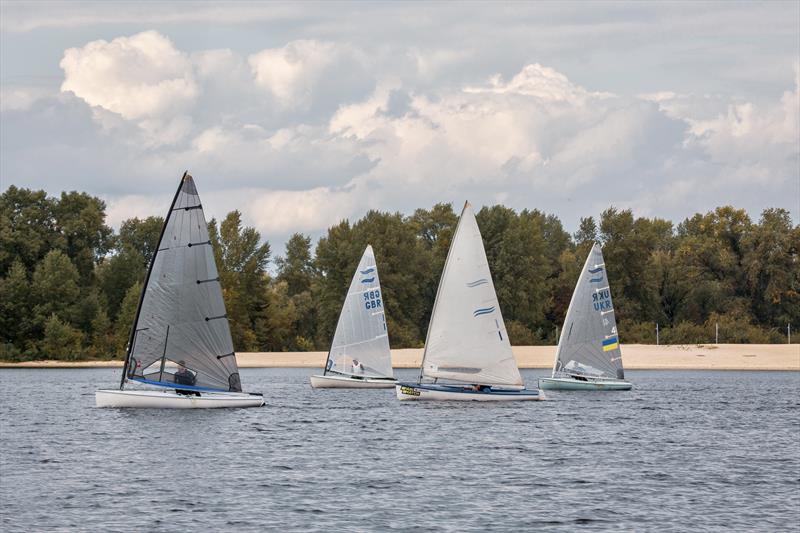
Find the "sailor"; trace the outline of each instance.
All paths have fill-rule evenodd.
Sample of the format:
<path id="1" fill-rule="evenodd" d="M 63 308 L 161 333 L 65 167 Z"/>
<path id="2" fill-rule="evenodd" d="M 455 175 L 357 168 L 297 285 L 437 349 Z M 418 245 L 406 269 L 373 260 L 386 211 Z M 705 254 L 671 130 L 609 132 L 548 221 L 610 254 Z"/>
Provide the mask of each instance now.
<path id="1" fill-rule="evenodd" d="M 178 369 L 174 376 L 174 382 L 177 384 L 188 385 L 193 386 L 196 382 L 196 376 L 193 372 L 186 368 L 184 359 L 178 362 Z M 176 388 L 176 392 L 179 394 L 200 396 L 199 392 Z"/>
<path id="2" fill-rule="evenodd" d="M 352 364 L 352 374 L 357 375 L 355 374 L 363 375 L 364 373 L 364 368 L 362 364 L 356 359 L 353 359 Z"/>

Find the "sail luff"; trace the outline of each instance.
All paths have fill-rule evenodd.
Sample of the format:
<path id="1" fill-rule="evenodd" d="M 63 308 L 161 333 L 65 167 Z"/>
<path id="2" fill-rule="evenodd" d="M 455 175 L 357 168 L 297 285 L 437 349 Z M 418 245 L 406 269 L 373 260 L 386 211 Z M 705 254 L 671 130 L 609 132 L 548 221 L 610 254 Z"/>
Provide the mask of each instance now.
<path id="1" fill-rule="evenodd" d="M 552 377 L 555 377 L 563 346 L 563 341 L 565 341 L 565 334 L 568 335 L 568 321 L 572 313 L 573 307 L 576 303 L 581 282 L 588 268 L 593 255 L 593 250 L 597 243 L 593 243 L 592 248 L 589 253 L 579 274 L 579 277 L 574 290 L 565 316 L 565 320 L 563 324 L 559 338 L 555 359 L 552 372 Z"/>
<path id="2" fill-rule="evenodd" d="M 436 315 L 436 311 L 445 278 L 450 261 L 451 254 L 453 253 L 453 243 L 461 227 L 464 213 L 469 206 L 469 202 L 465 201 L 455 229 L 452 235 L 451 241 L 437 288 L 437 292 L 435 298 L 427 329 L 423 355 L 420 367 L 420 371 L 418 379 L 418 383 L 422 382 L 423 375 L 426 357 L 428 352 L 431 330 L 431 326 Z"/>
<path id="3" fill-rule="evenodd" d="M 184 180 L 188 174 L 188 170 L 184 172 L 172 201 L 167 215 L 164 219 L 156 248 L 153 252 L 145 279 L 141 289 L 140 296 L 131 330 L 127 347 L 127 352 L 120 383 L 120 390 L 122 390 L 127 379 L 128 367 L 133 350 L 136 333 L 136 329 L 139 319 L 147 287 L 156 261 L 156 257 L 161 246 L 162 241 L 171 216 L 182 189 Z"/>

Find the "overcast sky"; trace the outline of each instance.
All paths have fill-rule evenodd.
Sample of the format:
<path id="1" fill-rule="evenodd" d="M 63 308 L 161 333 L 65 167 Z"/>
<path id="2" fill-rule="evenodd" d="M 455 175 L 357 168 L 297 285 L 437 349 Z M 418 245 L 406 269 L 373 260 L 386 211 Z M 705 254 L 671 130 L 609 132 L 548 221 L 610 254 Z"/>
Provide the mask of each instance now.
<path id="1" fill-rule="evenodd" d="M 296 231 L 317 235 L 343 218 L 356 219 L 372 208 L 409 212 L 441 202 L 533 208 L 558 215 L 571 232 L 581 217 L 598 214 L 611 205 L 674 220 L 728 204 L 747 209 L 755 220 L 765 207 L 785 207 L 800 221 L 800 1 L 752 3 L 408 3 L 131 3 L 3 2 L 0 23 L 0 190 L 12 185 L 46 190 L 54 195 L 63 190 L 82 190 L 106 199 L 111 225 L 130 217 L 164 213 L 184 169 L 194 175 L 209 218 L 236 208 L 280 251 L 287 236 Z"/>

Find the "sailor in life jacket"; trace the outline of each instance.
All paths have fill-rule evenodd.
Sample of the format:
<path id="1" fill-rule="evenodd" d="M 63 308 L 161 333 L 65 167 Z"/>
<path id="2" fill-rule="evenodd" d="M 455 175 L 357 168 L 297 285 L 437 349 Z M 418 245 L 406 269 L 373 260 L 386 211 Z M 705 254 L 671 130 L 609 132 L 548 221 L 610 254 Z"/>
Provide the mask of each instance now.
<path id="1" fill-rule="evenodd" d="M 353 359 L 352 364 L 351 373 L 354 375 L 363 375 L 364 373 L 364 368 L 362 364 L 356 359 Z"/>

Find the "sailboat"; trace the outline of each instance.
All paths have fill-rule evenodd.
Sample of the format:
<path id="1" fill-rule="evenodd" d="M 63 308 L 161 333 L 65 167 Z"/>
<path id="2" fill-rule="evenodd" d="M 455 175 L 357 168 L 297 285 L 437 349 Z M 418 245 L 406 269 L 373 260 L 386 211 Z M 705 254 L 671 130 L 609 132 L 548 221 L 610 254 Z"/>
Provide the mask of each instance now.
<path id="1" fill-rule="evenodd" d="M 363 254 L 353 277 L 341 311 L 323 374 L 310 376 L 312 388 L 392 388 L 396 382 L 393 375 L 383 296 L 373 249 L 369 244 Z"/>
<path id="2" fill-rule="evenodd" d="M 101 407 L 191 408 L 249 407 L 265 405 L 261 394 L 243 393 L 217 269 L 202 207 L 194 181 L 188 173 L 184 173 L 164 222 L 158 244 L 150 263 L 131 332 L 119 389 L 96 391 L 96 406 Z M 125 386 L 130 382 L 154 386 L 160 389 L 130 389 Z"/>
<path id="3" fill-rule="evenodd" d="M 543 389 L 578 390 L 630 390 L 633 385 L 625 380 L 614 310 L 601 247 L 594 243 L 580 275 L 568 309 L 564 326 L 561 333 L 551 378 L 539 379 L 539 387 Z"/>
<path id="4" fill-rule="evenodd" d="M 480 232 L 471 206 L 467 201 L 462 211 L 447 257 L 436 296 L 428 330 L 419 377 L 416 383 L 399 383 L 396 387 L 396 394 L 399 400 L 442 400 L 487 401 L 539 400 L 544 398 L 538 391 L 526 389 L 513 355 L 493 283 Z"/>

